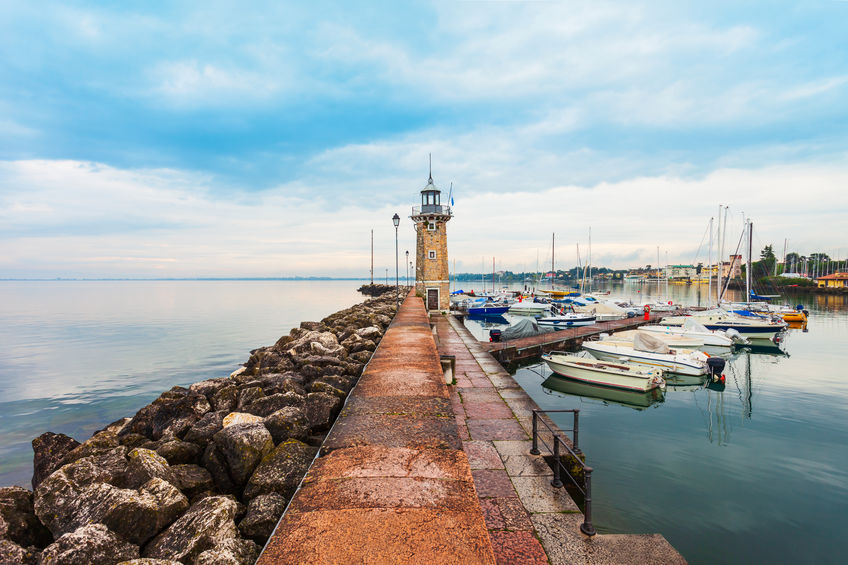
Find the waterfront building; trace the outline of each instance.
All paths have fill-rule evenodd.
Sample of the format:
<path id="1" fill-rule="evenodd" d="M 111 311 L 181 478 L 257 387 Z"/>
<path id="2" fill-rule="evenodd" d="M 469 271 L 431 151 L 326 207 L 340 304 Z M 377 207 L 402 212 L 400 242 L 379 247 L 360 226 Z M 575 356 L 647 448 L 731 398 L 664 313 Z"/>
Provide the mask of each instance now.
<path id="1" fill-rule="evenodd" d="M 848 287 L 848 272 L 839 272 L 828 275 L 819 277 L 815 280 L 819 288 L 844 288 Z"/>
<path id="2" fill-rule="evenodd" d="M 415 285 L 416 293 L 424 297 L 427 310 L 448 310 L 450 291 L 446 225 L 452 217 L 450 206 L 442 205 L 440 201 L 441 191 L 435 186 L 431 172 L 427 184 L 421 191 L 421 206 L 413 206 L 411 216 L 416 232 L 416 258 Z"/>

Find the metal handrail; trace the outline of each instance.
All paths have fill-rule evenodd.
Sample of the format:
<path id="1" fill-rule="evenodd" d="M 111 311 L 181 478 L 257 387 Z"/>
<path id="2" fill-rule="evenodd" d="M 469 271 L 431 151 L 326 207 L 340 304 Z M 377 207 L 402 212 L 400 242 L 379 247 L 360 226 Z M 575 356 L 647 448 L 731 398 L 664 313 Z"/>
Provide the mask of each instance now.
<path id="1" fill-rule="evenodd" d="M 554 475 L 551 485 L 556 488 L 564 486 L 561 479 L 562 469 L 574 485 L 584 495 L 584 521 L 580 527 L 581 532 L 589 536 L 595 535 L 596 531 L 592 523 L 591 476 L 593 469 L 585 464 L 581 456 L 582 452 L 579 448 L 579 409 L 566 409 L 562 410 L 532 410 L 532 447 L 530 453 L 534 455 L 540 455 L 539 440 L 552 453 L 555 463 L 553 467 Z M 563 431 L 571 431 L 573 449 L 568 444 L 548 423 L 538 417 L 539 413 L 565 413 L 570 411 L 573 415 L 573 428 Z M 567 453 L 582 467 L 583 475 L 583 485 L 581 486 L 576 477 L 572 475 L 569 469 L 562 464 L 560 445 L 564 447 Z M 553 447 L 549 446 L 538 434 L 538 423 L 540 419 L 553 438 Z"/>
<path id="2" fill-rule="evenodd" d="M 436 204 L 427 204 L 429 205 L 416 206 L 412 207 L 412 216 L 434 214 L 435 215 L 444 215 L 451 216 L 451 207 L 446 205 Z"/>

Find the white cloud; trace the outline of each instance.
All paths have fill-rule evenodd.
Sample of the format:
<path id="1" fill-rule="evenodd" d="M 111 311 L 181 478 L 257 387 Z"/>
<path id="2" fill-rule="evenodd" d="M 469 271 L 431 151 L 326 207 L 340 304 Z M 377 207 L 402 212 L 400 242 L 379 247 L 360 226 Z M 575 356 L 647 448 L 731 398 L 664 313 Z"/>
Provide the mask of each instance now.
<path id="1" fill-rule="evenodd" d="M 0 164 L 0 195 L 3 255 L 0 259 L 0 277 L 53 276 L 223 276 L 368 275 L 371 228 L 375 233 L 376 275 L 393 268 L 394 235 L 390 217 L 396 211 L 404 218 L 399 233 L 401 258 L 407 249 L 414 253 L 414 233 L 407 218 L 424 178 L 398 178 L 395 201 L 355 201 L 333 206 L 319 198 L 293 197 L 285 186 L 246 198 L 216 199 L 205 176 L 171 171 L 126 171 L 95 164 L 66 161 L 19 161 Z M 449 224 L 450 255 L 460 271 L 477 271 L 495 255 L 499 269 L 535 269 L 537 249 L 543 266 L 549 263 L 551 232 L 557 232 L 557 266 L 566 268 L 576 263 L 575 244 L 579 241 L 584 254 L 591 225 L 595 263 L 620 267 L 656 262 L 656 247 L 672 261 L 692 261 L 708 221 L 720 202 L 732 205 L 728 248 L 738 237 L 742 211 L 755 218 L 755 248 L 790 238 L 790 248 L 806 253 L 820 248 L 837 254 L 841 243 L 832 226 L 842 225 L 848 212 L 848 166 L 804 165 L 749 170 L 721 169 L 699 180 L 667 176 L 644 177 L 590 186 L 554 185 L 535 192 L 498 187 L 488 191 L 458 193 L 454 219 Z"/>

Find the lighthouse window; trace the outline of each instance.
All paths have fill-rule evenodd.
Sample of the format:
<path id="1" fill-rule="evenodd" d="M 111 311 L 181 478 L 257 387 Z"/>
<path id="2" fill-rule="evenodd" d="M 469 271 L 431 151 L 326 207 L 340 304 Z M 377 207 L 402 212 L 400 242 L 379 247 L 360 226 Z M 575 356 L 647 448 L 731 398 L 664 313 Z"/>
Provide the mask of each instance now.
<path id="1" fill-rule="evenodd" d="M 429 250 L 428 253 L 428 258 L 431 259 L 436 259 L 436 251 L 432 250 Z"/>
<path id="2" fill-rule="evenodd" d="M 428 222 L 428 230 L 431 231 L 436 231 L 436 226 L 435 222 Z"/>

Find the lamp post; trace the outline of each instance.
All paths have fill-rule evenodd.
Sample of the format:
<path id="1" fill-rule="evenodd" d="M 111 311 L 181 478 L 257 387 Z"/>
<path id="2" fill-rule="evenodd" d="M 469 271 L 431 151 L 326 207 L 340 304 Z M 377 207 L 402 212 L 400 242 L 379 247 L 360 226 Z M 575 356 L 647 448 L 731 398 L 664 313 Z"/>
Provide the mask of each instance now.
<path id="1" fill-rule="evenodd" d="M 405 252 L 406 256 L 406 286 L 409 286 L 409 252 L 408 250 Z"/>
<path id="2" fill-rule="evenodd" d="M 399 275 L 398 242 L 398 230 L 400 218 L 396 212 L 392 218 L 392 219 L 396 232 L 396 311 L 399 307 Z"/>

